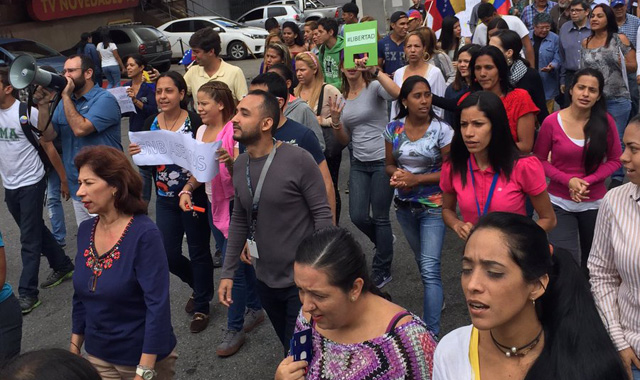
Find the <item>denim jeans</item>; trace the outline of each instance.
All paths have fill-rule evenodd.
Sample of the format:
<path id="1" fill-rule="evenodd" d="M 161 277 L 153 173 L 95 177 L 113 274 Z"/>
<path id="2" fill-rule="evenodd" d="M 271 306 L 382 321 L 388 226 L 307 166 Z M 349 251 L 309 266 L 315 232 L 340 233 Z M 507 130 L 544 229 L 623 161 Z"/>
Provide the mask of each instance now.
<path id="1" fill-rule="evenodd" d="M 398 221 L 413 252 L 419 268 L 424 289 L 423 310 L 423 317 L 428 329 L 437 337 L 440 330 L 440 319 L 443 301 L 443 292 L 441 276 L 441 254 L 445 231 L 441 208 L 431 208 L 414 203 L 396 202 L 396 213 Z"/>
<path id="2" fill-rule="evenodd" d="M 298 288 L 294 285 L 286 288 L 270 288 L 264 283 L 258 280 L 256 288 L 261 301 L 274 329 L 284 348 L 284 355 L 289 351 L 290 340 L 293 334 L 297 317 L 302 306 L 299 296 Z"/>
<path id="3" fill-rule="evenodd" d="M 256 283 L 256 276 L 254 266 L 240 262 L 240 266 L 236 271 L 233 278 L 232 295 L 233 302 L 227 310 L 227 330 L 242 331 L 243 327 L 246 308 L 257 310 L 263 309 L 261 303 L 255 289 Z M 224 238 L 224 234 L 216 228 L 210 214 L 210 203 L 208 203 L 209 221 L 214 238 L 219 249 L 221 250 L 223 261 L 226 253 L 227 239 Z M 233 200 L 230 203 L 230 210 L 233 210 Z"/>
<path id="4" fill-rule="evenodd" d="M 629 90 L 631 98 L 631 111 L 629 119 L 638 114 L 639 108 L 640 95 L 635 72 L 628 73 L 628 78 Z"/>
<path id="5" fill-rule="evenodd" d="M 112 88 L 120 86 L 121 74 L 119 65 L 110 66 L 102 67 L 103 73 L 106 78 L 108 83 L 107 88 Z"/>
<path id="6" fill-rule="evenodd" d="M 150 201 L 154 180 L 154 174 L 155 168 L 152 166 L 137 166 L 143 182 L 143 187 L 142 196 L 144 200 L 148 203 Z"/>
<path id="7" fill-rule="evenodd" d="M 0 303 L 0 366 L 6 361 L 20 354 L 21 347 L 22 329 L 23 323 L 21 311 L 18 301 L 12 293 L 8 298 Z"/>
<path id="8" fill-rule="evenodd" d="M 46 203 L 47 203 L 48 214 L 52 228 L 52 233 L 57 242 L 62 245 L 66 244 L 66 227 L 63 208 L 61 200 L 61 184 L 59 176 L 55 170 L 51 170 L 48 175 L 47 199 Z"/>
<path id="9" fill-rule="evenodd" d="M 640 380 L 640 369 L 639 369 L 633 365 L 631 366 L 632 372 L 632 380 Z"/>
<path id="10" fill-rule="evenodd" d="M 606 100 L 607 110 L 615 120 L 616 125 L 621 143 L 624 151 L 624 146 L 622 143 L 624 133 L 629 117 L 632 108 L 630 99 L 618 97 L 619 98 L 613 98 Z M 612 178 L 620 180 L 624 179 L 624 173 L 622 167 L 612 174 Z"/>
<path id="11" fill-rule="evenodd" d="M 41 252 L 46 258 L 54 271 L 69 271 L 73 269 L 73 265 L 70 259 L 65 253 L 44 223 L 43 216 L 44 196 L 47 179 L 43 177 L 38 183 L 14 189 L 5 189 L 5 200 L 8 210 L 20 228 L 21 255 L 23 267 L 19 282 L 19 296 L 24 297 L 38 297 L 38 278 Z"/>
<path id="12" fill-rule="evenodd" d="M 373 273 L 389 274 L 393 257 L 393 238 L 389 215 L 390 208 L 393 197 L 393 189 L 389 186 L 390 177 L 386 174 L 384 160 L 380 160 L 368 162 L 362 162 L 354 158 L 351 162 L 349 194 L 349 209 L 351 220 L 357 228 L 365 234 L 376 247 L 376 251 L 373 260 Z"/>
<path id="13" fill-rule="evenodd" d="M 182 211 L 179 206 L 179 197 L 172 197 L 156 196 L 156 223 L 162 234 L 170 271 L 193 289 L 194 303 L 194 311 L 209 314 L 211 301 L 214 293 L 213 276 L 213 261 L 209 246 L 211 233 L 207 219 L 207 214 L 202 214 Z M 206 195 L 203 189 L 193 193 L 193 203 L 200 206 L 207 205 Z M 189 255 L 189 259 L 182 255 L 183 236 L 186 232 Z"/>
<path id="14" fill-rule="evenodd" d="M 549 242 L 554 245 L 569 251 L 576 262 L 582 269 L 585 274 L 588 274 L 587 263 L 592 244 L 598 211 L 597 209 L 580 212 L 569 212 L 555 205 L 552 205 L 557 219 L 557 226 L 548 233 Z"/>

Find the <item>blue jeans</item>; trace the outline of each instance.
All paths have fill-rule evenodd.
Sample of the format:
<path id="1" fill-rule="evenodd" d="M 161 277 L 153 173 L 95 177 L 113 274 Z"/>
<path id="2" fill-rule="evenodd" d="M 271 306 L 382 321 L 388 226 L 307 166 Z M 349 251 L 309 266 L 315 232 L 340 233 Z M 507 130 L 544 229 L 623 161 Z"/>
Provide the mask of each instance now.
<path id="1" fill-rule="evenodd" d="M 118 65 L 110 66 L 102 67 L 103 73 L 106 78 L 108 83 L 107 88 L 112 88 L 121 86 L 120 85 L 121 76 L 120 67 Z"/>
<path id="2" fill-rule="evenodd" d="M 254 310 L 261 310 L 262 306 L 255 289 L 256 283 L 256 275 L 253 266 L 240 262 L 240 266 L 236 271 L 233 278 L 232 295 L 233 302 L 227 310 L 227 326 L 228 330 L 239 331 L 243 329 L 245 311 L 247 307 Z M 227 241 L 222 232 L 214 226 L 210 211 L 210 203 L 208 203 L 209 221 L 210 225 L 217 247 L 221 250 L 223 261 L 226 253 Z M 231 211 L 233 208 L 233 201 L 231 201 L 229 206 Z"/>
<path id="3" fill-rule="evenodd" d="M 357 228 L 365 234 L 376 247 L 372 265 L 374 273 L 386 274 L 390 273 L 393 256 L 393 238 L 389 215 L 390 208 L 393 197 L 393 189 L 389 186 L 390 177 L 386 174 L 384 160 L 380 160 L 368 162 L 362 162 L 354 158 L 351 162 L 349 193 L 349 210 L 351 220 Z"/>
<path id="4" fill-rule="evenodd" d="M 144 200 L 148 203 L 151 198 L 151 192 L 153 187 L 155 167 L 151 166 L 138 166 L 139 172 L 142 178 L 143 184 L 142 196 Z"/>
<path id="5" fill-rule="evenodd" d="M 55 170 L 51 170 L 48 175 L 47 202 L 48 214 L 52 228 L 52 233 L 55 239 L 59 244 L 64 245 L 66 244 L 66 227 L 63 207 L 61 201 L 61 196 L 60 191 L 61 187 L 60 178 Z"/>
<path id="6" fill-rule="evenodd" d="M 20 354 L 23 322 L 21 311 L 18 301 L 12 293 L 8 298 L 0 303 L 0 363 L 7 361 Z"/>
<path id="7" fill-rule="evenodd" d="M 47 258 L 50 267 L 55 271 L 62 271 L 67 272 L 73 269 L 73 265 L 70 259 L 55 239 L 50 231 L 46 226 L 43 219 L 44 195 L 47 180 L 43 177 L 38 183 L 14 189 L 5 189 L 5 200 L 8 210 L 20 228 L 21 255 L 23 267 L 19 282 L 19 296 L 24 297 L 38 297 L 38 278 L 41 253 Z"/>
<path id="8" fill-rule="evenodd" d="M 639 369 L 632 364 L 631 366 L 632 372 L 632 380 L 640 380 L 640 369 Z"/>
<path id="9" fill-rule="evenodd" d="M 621 143 L 624 151 L 624 146 L 622 143 L 624 133 L 629 117 L 632 108 L 630 99 L 618 97 L 619 98 L 613 98 L 606 100 L 607 110 L 615 120 L 616 125 Z M 612 178 L 620 180 L 624 179 L 624 173 L 622 168 L 620 168 L 612 174 Z"/>
<path id="10" fill-rule="evenodd" d="M 209 247 L 211 232 L 207 219 L 207 215 L 196 213 L 195 217 L 192 212 L 185 212 L 179 208 L 179 197 L 172 197 L 156 196 L 156 223 L 162 234 L 170 271 L 193 289 L 194 303 L 194 311 L 203 313 L 208 315 L 210 310 L 210 302 L 213 298 L 214 289 L 213 280 L 213 261 Z M 193 192 L 193 203 L 199 206 L 207 205 L 206 195 L 203 189 Z M 189 260 L 182 253 L 183 234 L 186 233 L 189 253 Z"/>
<path id="11" fill-rule="evenodd" d="M 423 318 L 428 328 L 436 337 L 439 333 L 440 327 L 440 319 L 443 301 L 443 293 L 441 275 L 441 254 L 445 231 L 441 208 L 432 208 L 411 202 L 396 202 L 396 213 L 398 221 L 412 250 L 419 268 L 424 289 L 423 312 Z"/>

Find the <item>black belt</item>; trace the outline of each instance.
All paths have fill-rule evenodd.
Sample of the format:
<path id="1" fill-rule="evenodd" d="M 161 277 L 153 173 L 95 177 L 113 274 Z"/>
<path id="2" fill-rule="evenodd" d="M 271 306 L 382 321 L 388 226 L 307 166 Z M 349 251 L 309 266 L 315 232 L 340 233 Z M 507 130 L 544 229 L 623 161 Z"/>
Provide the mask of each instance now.
<path id="1" fill-rule="evenodd" d="M 402 200 L 396 197 L 394 197 L 394 201 L 395 205 L 399 208 L 423 209 L 429 209 L 430 207 L 419 202 L 407 201 Z"/>

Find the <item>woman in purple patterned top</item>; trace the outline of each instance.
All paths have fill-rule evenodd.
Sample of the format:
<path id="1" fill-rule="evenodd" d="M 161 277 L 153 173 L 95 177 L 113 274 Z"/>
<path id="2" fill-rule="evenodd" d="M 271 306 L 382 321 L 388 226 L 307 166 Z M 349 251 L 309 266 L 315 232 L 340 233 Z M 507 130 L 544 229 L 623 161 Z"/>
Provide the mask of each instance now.
<path id="1" fill-rule="evenodd" d="M 289 356 L 280 363 L 275 376 L 275 380 L 318 379 L 334 379 L 349 380 L 372 379 L 388 380 L 403 379 L 431 379 L 433 354 L 437 343 L 420 318 L 384 298 L 376 286 L 372 283 L 367 270 L 366 259 L 361 247 L 347 230 L 335 226 L 317 232 L 303 241 L 298 248 L 294 265 L 294 277 L 303 305 L 296 324 L 296 333 L 310 329 L 312 340 L 311 358 L 307 361 L 294 361 L 293 356 Z"/>

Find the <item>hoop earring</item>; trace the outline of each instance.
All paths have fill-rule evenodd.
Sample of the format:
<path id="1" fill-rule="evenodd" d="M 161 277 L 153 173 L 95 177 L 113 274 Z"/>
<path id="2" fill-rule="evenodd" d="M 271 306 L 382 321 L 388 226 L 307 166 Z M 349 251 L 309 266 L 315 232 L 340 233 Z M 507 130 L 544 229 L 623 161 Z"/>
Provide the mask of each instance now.
<path id="1" fill-rule="evenodd" d="M 427 52 L 425 52 L 424 55 L 424 60 L 428 61 L 429 59 L 430 61 L 430 54 Z"/>

